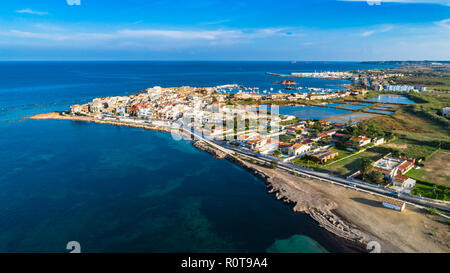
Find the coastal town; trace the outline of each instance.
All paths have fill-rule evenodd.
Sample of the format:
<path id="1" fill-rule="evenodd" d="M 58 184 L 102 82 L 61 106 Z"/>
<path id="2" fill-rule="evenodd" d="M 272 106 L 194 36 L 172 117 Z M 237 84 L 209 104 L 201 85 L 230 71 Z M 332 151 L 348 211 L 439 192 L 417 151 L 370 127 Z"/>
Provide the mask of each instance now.
<path id="1" fill-rule="evenodd" d="M 234 84 L 211 87 L 173 87 L 165 88 L 157 86 L 126 96 L 97 98 L 83 105 L 75 104 L 66 111 L 35 116 L 31 119 L 65 119 L 134 127 L 164 131 L 190 139 L 196 147 L 209 153 L 218 158 L 227 158 L 265 180 L 271 192 L 276 192 L 277 198 L 296 204 L 294 210 L 307 213 L 332 233 L 352 241 L 362 242 L 368 239 L 358 231 L 344 224 L 330 224 L 330 221 L 341 223 L 338 217 L 329 210 L 334 206 L 325 201 L 320 213 L 307 205 L 315 195 L 307 195 L 292 189 L 294 180 L 274 180 L 269 173 L 281 171 L 322 183 L 337 185 L 352 190 L 378 196 L 380 205 L 386 209 L 401 212 L 407 209 L 419 208 L 445 218 L 449 217 L 450 206 L 449 186 L 445 174 L 446 170 L 429 170 L 441 164 L 449 164 L 444 159 L 450 148 L 447 131 L 449 122 L 445 114 L 450 104 L 447 94 L 430 90 L 424 85 L 418 86 L 389 88 L 394 79 L 401 79 L 406 75 L 390 71 L 368 70 L 362 71 L 346 72 L 342 74 L 328 73 L 302 75 L 291 73 L 297 77 L 351 77 L 351 83 L 342 90 L 325 91 L 317 89 L 300 92 L 276 92 L 268 93 Z M 300 111 L 309 107 L 315 110 L 348 110 L 345 114 L 324 118 L 313 118 Z M 416 136 L 423 134 L 414 125 L 424 129 L 423 119 L 433 121 L 433 136 L 422 140 Z M 296 84 L 294 80 L 284 80 L 277 83 L 283 86 L 292 86 Z M 285 107 L 294 108 L 300 112 L 285 113 Z M 434 161 L 435 157 L 442 158 L 444 162 Z"/>
<path id="2" fill-rule="evenodd" d="M 370 255 L 377 253 L 412 253 L 430 260 L 450 250 L 450 0 L 246 0 L 234 1 L 200 0 L 193 1 L 20 0 L 0 2 L 0 203 L 0 253 L 61 254 L 75 258 L 95 253 L 100 266 L 110 265 L 119 268 L 121 252 L 134 262 L 123 261 L 127 269 L 141 259 L 150 270 L 174 272 L 287 272 L 329 266 L 331 271 L 359 269 L 351 253 L 386 271 L 386 259 L 395 255 Z M 395 262 L 404 271 L 414 262 Z M 34 255 L 41 263 L 45 255 Z M 81 266 L 78 261 L 68 266 Z"/>
<path id="3" fill-rule="evenodd" d="M 297 103 L 306 103 L 313 100 L 319 106 L 327 106 L 328 101 L 341 100 L 348 96 L 359 98 L 372 91 L 426 93 L 426 86 L 397 86 L 392 89 L 389 80 L 403 75 L 370 70 L 365 72 L 319 73 L 292 73 L 292 75 L 304 77 L 352 78 L 353 84 L 344 91 L 325 93 L 310 92 L 259 94 L 252 91 L 243 91 L 224 93 L 224 89 L 240 88 L 236 85 L 231 85 L 212 87 L 182 87 L 170 88 L 154 87 L 129 96 L 97 98 L 91 102 L 83 105 L 73 105 L 66 114 L 74 116 L 87 116 L 98 120 L 126 122 L 153 125 L 164 125 L 174 128 L 184 127 L 199 132 L 200 135 L 223 145 L 264 157 L 276 163 L 286 163 L 335 174 L 354 182 L 367 183 L 390 190 L 395 197 L 400 193 L 423 199 L 425 197 L 448 200 L 448 188 L 443 188 L 442 193 L 421 195 L 420 191 L 414 191 L 416 180 L 406 174 L 412 169 L 419 170 L 424 157 L 416 157 L 386 149 L 389 143 L 399 138 L 391 131 L 383 130 L 369 120 L 334 122 L 327 120 L 302 119 L 293 115 L 278 114 L 278 109 L 273 103 L 286 101 Z M 373 107 L 372 111 L 391 110 L 397 106 L 364 104 L 360 99 L 351 99 L 349 105 L 365 109 Z M 349 158 L 353 158 L 356 163 L 346 172 L 332 167 Z M 367 159 L 360 155 L 368 154 L 379 156 Z M 292 81 L 282 81 L 283 85 L 295 83 Z M 387 152 L 378 152 L 384 148 Z M 266 104 L 273 105 L 268 109 Z"/>

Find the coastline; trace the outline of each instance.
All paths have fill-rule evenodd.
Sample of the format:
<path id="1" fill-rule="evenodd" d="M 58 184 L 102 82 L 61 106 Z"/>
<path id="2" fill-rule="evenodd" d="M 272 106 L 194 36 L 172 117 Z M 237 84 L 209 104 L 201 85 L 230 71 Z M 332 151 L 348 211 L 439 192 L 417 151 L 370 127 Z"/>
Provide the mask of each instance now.
<path id="1" fill-rule="evenodd" d="M 200 150 L 208 153 L 217 159 L 225 159 L 239 166 L 248 171 L 263 181 L 266 185 L 268 193 L 274 195 L 276 199 L 288 204 L 292 207 L 293 211 L 297 213 L 306 213 L 329 235 L 327 239 L 336 241 L 341 245 L 343 250 L 354 252 L 367 252 L 365 248 L 368 236 L 351 225 L 341 220 L 337 214 L 333 211 L 337 206 L 337 204 L 325 198 L 316 191 L 311 188 L 301 191 L 289 187 L 283 179 L 278 178 L 272 173 L 270 173 L 267 167 L 257 165 L 246 161 L 236 156 L 224 153 L 200 140 L 196 140 L 191 144 L 195 147 Z M 102 124 L 131 127 L 164 132 L 173 132 L 166 127 L 125 123 L 117 121 L 105 121 L 83 116 L 66 116 L 56 112 L 41 114 L 29 117 L 24 117 L 23 119 L 37 120 L 50 119 L 92 122 Z M 283 172 L 280 170 L 272 170 L 272 172 Z M 186 134 L 180 132 L 181 135 L 187 136 Z M 307 187 L 305 183 L 302 188 Z"/>
<path id="2" fill-rule="evenodd" d="M 207 152 L 217 159 L 226 159 L 238 165 L 256 176 L 265 182 L 268 193 L 273 194 L 275 198 L 290 205 L 295 212 L 308 214 L 322 229 L 325 240 L 332 240 L 343 249 L 338 252 L 367 252 L 366 247 L 368 242 L 377 240 L 382 246 L 382 252 L 449 252 L 450 242 L 446 235 L 447 228 L 444 223 L 416 208 L 410 207 L 404 212 L 400 213 L 392 210 L 386 209 L 380 205 L 381 198 L 372 195 L 334 185 L 330 185 L 313 179 L 297 176 L 280 169 L 274 169 L 245 160 L 242 155 L 227 154 L 200 140 L 192 143 L 197 149 Z M 140 124 L 133 124 L 116 121 L 105 121 L 83 116 L 66 116 L 59 113 L 48 113 L 23 118 L 32 120 L 47 119 L 53 119 L 92 122 L 96 123 L 139 128 L 167 132 L 174 132 L 170 128 Z M 189 135 L 180 132 L 180 134 L 190 139 Z"/>

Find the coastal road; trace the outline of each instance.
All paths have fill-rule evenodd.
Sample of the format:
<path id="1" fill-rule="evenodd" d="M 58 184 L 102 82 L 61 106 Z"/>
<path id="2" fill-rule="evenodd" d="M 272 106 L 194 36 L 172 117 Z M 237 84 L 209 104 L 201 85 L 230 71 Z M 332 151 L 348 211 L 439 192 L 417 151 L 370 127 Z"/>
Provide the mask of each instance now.
<path id="1" fill-rule="evenodd" d="M 324 182 L 325 182 L 346 187 L 351 189 L 386 198 L 397 199 L 401 200 L 408 204 L 421 208 L 430 207 L 437 208 L 446 211 L 450 211 L 448 204 L 437 202 L 431 202 L 427 200 L 418 199 L 401 193 L 395 198 L 393 195 L 393 191 L 380 187 L 363 184 L 327 174 L 304 168 L 293 164 L 277 162 L 279 168 L 294 174 L 304 176 Z M 245 151 L 241 148 L 235 147 L 226 143 L 206 139 L 203 137 L 196 134 L 193 134 L 195 138 L 204 141 L 212 146 L 229 155 L 238 154 L 265 164 L 271 164 L 273 160 L 251 151 Z M 450 218 L 442 214 L 445 218 L 450 219 Z M 193 133 L 187 130 L 186 130 L 187 133 Z"/>
<path id="2" fill-rule="evenodd" d="M 420 208 L 431 207 L 443 210 L 448 212 L 450 209 L 448 202 L 443 202 L 420 199 L 400 193 L 397 197 L 393 196 L 393 191 L 383 188 L 345 179 L 328 174 L 319 172 L 288 163 L 277 162 L 278 166 L 277 167 L 290 173 L 303 176 L 324 182 L 345 187 L 351 189 L 382 197 L 401 200 L 410 205 L 415 206 Z M 158 124 L 161 126 L 170 127 L 170 129 L 181 129 L 196 139 L 203 141 L 226 154 L 232 155 L 236 154 L 255 160 L 264 164 L 271 164 L 274 160 L 249 150 L 248 151 L 228 144 L 222 141 L 215 141 L 206 138 L 181 126 L 181 128 L 172 126 L 173 124 L 168 123 L 166 124 Z M 450 217 L 440 214 L 445 218 L 450 219 Z"/>

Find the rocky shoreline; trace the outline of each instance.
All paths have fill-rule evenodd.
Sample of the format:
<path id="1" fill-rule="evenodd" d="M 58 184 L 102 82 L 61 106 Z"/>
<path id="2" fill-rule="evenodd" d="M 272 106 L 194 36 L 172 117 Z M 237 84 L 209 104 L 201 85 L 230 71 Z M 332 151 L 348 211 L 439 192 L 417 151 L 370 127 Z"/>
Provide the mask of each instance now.
<path id="1" fill-rule="evenodd" d="M 265 182 L 268 192 L 275 195 L 276 199 L 284 202 L 292 206 L 294 212 L 303 213 L 307 214 L 319 224 L 319 226 L 341 239 L 339 242 L 345 244 L 347 249 L 359 252 L 367 252 L 365 247 L 369 241 L 369 236 L 351 224 L 344 221 L 334 212 L 338 205 L 330 200 L 324 197 L 312 188 L 308 187 L 306 183 L 302 185 L 302 191 L 292 187 L 283 179 L 272 174 L 268 174 L 268 168 L 249 163 L 235 156 L 227 154 L 217 150 L 201 141 L 196 141 L 192 144 L 199 149 L 207 152 L 216 158 L 228 160 L 240 166 Z M 270 172 L 276 172 L 274 169 Z"/>

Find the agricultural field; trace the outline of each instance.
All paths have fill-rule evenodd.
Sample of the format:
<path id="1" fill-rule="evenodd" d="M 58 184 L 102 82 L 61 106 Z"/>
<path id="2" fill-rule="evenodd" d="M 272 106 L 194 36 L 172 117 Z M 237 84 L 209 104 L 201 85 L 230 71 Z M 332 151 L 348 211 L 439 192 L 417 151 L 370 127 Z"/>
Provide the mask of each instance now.
<path id="1" fill-rule="evenodd" d="M 417 85 L 426 86 L 429 90 L 440 91 L 450 91 L 450 75 L 442 76 L 436 77 L 438 76 L 429 75 L 431 76 L 406 76 L 401 78 L 395 79 L 394 83 L 398 84 L 413 85 Z"/>
<path id="2" fill-rule="evenodd" d="M 351 155 L 352 153 L 351 151 L 344 149 L 340 149 L 335 146 L 330 149 L 331 150 L 338 152 L 338 156 L 337 156 L 333 159 L 332 159 L 325 163 L 321 163 L 311 160 L 306 157 L 298 158 L 293 161 L 293 163 L 300 166 L 304 166 L 316 169 L 317 170 L 329 170 L 325 167 L 327 166 L 346 157 Z"/>
<path id="3" fill-rule="evenodd" d="M 450 187 L 450 152 L 439 151 L 433 155 L 430 159 L 424 162 L 424 166 L 419 169 L 412 170 L 409 174 L 412 178 L 421 180 L 428 181 L 438 184 L 445 185 Z"/>
<path id="4" fill-rule="evenodd" d="M 450 94 L 442 95 L 434 95 L 414 94 L 409 97 L 415 100 L 419 103 L 414 105 L 400 107 L 393 115 L 385 115 L 371 120 L 376 123 L 379 128 L 393 133 L 398 136 L 398 140 L 391 145 L 392 148 L 397 148 L 405 150 L 411 157 L 420 157 L 430 154 L 438 148 L 450 149 L 450 121 L 439 115 L 439 111 L 444 107 L 450 105 Z"/>
<path id="5" fill-rule="evenodd" d="M 438 91 L 443 91 L 445 92 L 450 91 L 450 68 L 446 66 L 440 67 L 425 67 L 417 66 L 412 68 L 405 67 L 401 68 L 396 68 L 389 70 L 392 72 L 396 73 L 396 72 L 404 74 L 404 76 L 390 79 L 393 84 L 398 84 L 415 85 L 426 86 L 428 89 Z"/>
<path id="6" fill-rule="evenodd" d="M 391 142 L 380 146 L 376 149 L 388 148 L 385 153 L 391 151 L 400 153 L 405 155 L 410 158 L 422 159 L 426 159 L 433 155 L 439 148 L 434 145 L 429 145 L 423 142 L 412 139 L 406 138 L 399 138 Z"/>

